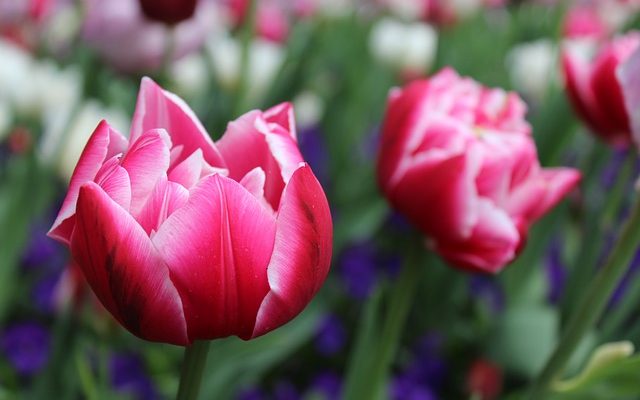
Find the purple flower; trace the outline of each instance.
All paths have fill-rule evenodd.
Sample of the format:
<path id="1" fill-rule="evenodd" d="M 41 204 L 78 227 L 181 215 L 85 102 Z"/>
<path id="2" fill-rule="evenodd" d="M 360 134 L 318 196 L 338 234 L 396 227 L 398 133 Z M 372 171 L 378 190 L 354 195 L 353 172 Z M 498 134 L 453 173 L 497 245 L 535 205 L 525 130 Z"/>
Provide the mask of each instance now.
<path id="1" fill-rule="evenodd" d="M 46 364 L 49 357 L 51 340 L 49 331 L 39 324 L 34 322 L 26 322 L 13 325 L 4 330 L 0 339 L 0 348 L 5 356 L 20 375 L 29 376 L 39 372 Z"/>
<path id="2" fill-rule="evenodd" d="M 605 165 L 601 173 L 600 178 L 602 185 L 605 189 L 611 189 L 615 184 L 618 176 L 621 170 L 628 152 L 626 149 L 618 149 L 614 151 L 613 156 L 609 162 Z"/>
<path id="3" fill-rule="evenodd" d="M 562 259 L 562 244 L 561 239 L 557 238 L 551 241 L 547 255 L 546 270 L 549 286 L 548 301 L 553 304 L 557 304 L 560 300 L 566 283 L 567 275 L 567 271 Z"/>
<path id="4" fill-rule="evenodd" d="M 329 169 L 327 149 L 321 129 L 317 125 L 301 130 L 298 134 L 298 144 L 301 152 L 304 158 L 312 168 L 316 176 L 325 189 L 329 181 Z"/>
<path id="5" fill-rule="evenodd" d="M 316 350 L 322 355 L 328 357 L 334 355 L 343 349 L 346 341 L 346 331 L 340 319 L 336 315 L 328 314 L 320 322 L 316 332 L 315 341 Z"/>
<path id="6" fill-rule="evenodd" d="M 55 311 L 56 305 L 56 291 L 61 277 L 61 273 L 50 273 L 36 283 L 31 290 L 31 298 L 36 309 L 44 313 L 51 313 Z"/>
<path id="7" fill-rule="evenodd" d="M 389 277 L 394 277 L 400 269 L 401 260 L 398 256 L 382 253 L 371 241 L 366 241 L 352 246 L 344 250 L 340 259 L 339 270 L 348 293 L 352 297 L 358 300 L 363 300 L 368 297 L 377 282 L 379 275 L 383 274 Z"/>
<path id="8" fill-rule="evenodd" d="M 49 223 L 46 225 L 38 223 L 31 228 L 30 238 L 24 250 L 22 257 L 22 265 L 28 269 L 44 267 L 49 270 L 62 270 L 65 264 L 65 253 L 59 245 L 46 236 Z"/>
<path id="9" fill-rule="evenodd" d="M 430 388 L 411 379 L 404 376 L 395 376 L 393 379 L 389 389 L 390 397 L 395 400 L 437 400 L 437 398 Z"/>
<path id="10" fill-rule="evenodd" d="M 156 390 L 153 384 L 147 375 L 142 361 L 138 355 L 132 354 L 115 354 L 110 357 L 109 368 L 112 386 L 117 392 L 125 393 L 134 398 L 142 400 L 153 399 L 158 399 L 159 395 Z"/>
<path id="11" fill-rule="evenodd" d="M 252 387 L 242 388 L 236 396 L 237 400 L 265 400 L 267 397 L 263 390 L 257 387 L 253 386 Z"/>
<path id="12" fill-rule="evenodd" d="M 322 394 L 328 399 L 336 400 L 340 399 L 340 395 L 342 388 L 342 382 L 340 376 L 333 372 L 329 371 L 325 371 L 320 373 L 314 377 L 310 388 L 310 392 Z"/>
<path id="13" fill-rule="evenodd" d="M 442 347 L 444 343 L 444 337 L 440 334 L 436 332 L 429 332 L 420 339 L 414 347 L 413 352 L 413 359 L 404 371 L 404 376 L 417 384 L 426 384 L 433 388 L 439 388 L 444 382 L 447 372 L 447 364 L 441 355 Z"/>
<path id="14" fill-rule="evenodd" d="M 478 274 L 476 275 L 472 275 L 469 281 L 469 288 L 472 296 L 480 301 L 484 302 L 492 312 L 497 313 L 504 309 L 505 300 L 503 291 L 497 280 L 492 276 Z"/>
<path id="15" fill-rule="evenodd" d="M 280 381 L 275 385 L 274 392 L 274 396 L 273 396 L 275 400 L 297 400 L 301 399 L 301 397 L 294 385 L 290 382 L 284 381 Z"/>
<path id="16" fill-rule="evenodd" d="M 345 250 L 342 255 L 339 268 L 348 293 L 354 298 L 359 300 L 363 300 L 367 298 L 371 292 L 376 282 L 376 249 L 369 243 L 363 243 L 351 247 Z"/>

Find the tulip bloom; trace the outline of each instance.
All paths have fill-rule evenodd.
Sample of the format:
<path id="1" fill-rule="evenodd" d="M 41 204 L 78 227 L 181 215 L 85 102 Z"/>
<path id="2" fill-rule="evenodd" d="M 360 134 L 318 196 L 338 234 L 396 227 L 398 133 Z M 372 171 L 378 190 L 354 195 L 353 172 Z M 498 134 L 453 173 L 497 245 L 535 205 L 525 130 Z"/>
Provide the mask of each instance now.
<path id="1" fill-rule="evenodd" d="M 392 205 L 426 235 L 432 248 L 451 264 L 470 270 L 496 273 L 514 259 L 524 243 L 529 226 L 556 203 L 578 183 L 580 175 L 577 171 L 565 168 L 542 169 L 539 164 L 530 126 L 524 119 L 526 107 L 516 94 L 483 87 L 469 78 L 461 78 L 453 69 L 445 69 L 428 80 L 416 81 L 391 93 L 382 130 L 382 139 L 377 168 L 379 184 Z"/>
<path id="2" fill-rule="evenodd" d="M 624 36 L 618 37 L 603 45 L 595 58 L 591 60 L 579 51 L 576 47 L 566 46 L 562 56 L 562 63 L 567 92 L 575 110 L 594 132 L 607 142 L 616 146 L 626 146 L 630 144 L 631 138 L 630 118 L 626 110 L 621 86 L 619 81 L 620 67 L 640 44 L 640 32 L 631 32 Z"/>
<path id="3" fill-rule="evenodd" d="M 192 17 L 195 11 L 197 3 L 197 0 L 139 0 L 142 11 L 146 17 L 152 20 L 162 22 L 171 25 L 184 21 Z"/>
<path id="4" fill-rule="evenodd" d="M 194 341 L 236 335 L 245 340 L 262 335 L 287 322 L 300 313 L 319 289 L 327 275 L 331 256 L 332 223 L 326 198 L 320 185 L 298 151 L 292 107 L 284 103 L 265 112 L 251 111 L 230 124 L 224 136 L 217 142 L 212 142 L 195 115 L 182 100 L 146 78 L 142 81 L 129 141 L 103 120 L 98 126 L 88 142 L 71 179 L 69 191 L 49 235 L 69 246 L 73 257 L 102 304 L 127 330 L 144 339 L 186 345 Z"/>

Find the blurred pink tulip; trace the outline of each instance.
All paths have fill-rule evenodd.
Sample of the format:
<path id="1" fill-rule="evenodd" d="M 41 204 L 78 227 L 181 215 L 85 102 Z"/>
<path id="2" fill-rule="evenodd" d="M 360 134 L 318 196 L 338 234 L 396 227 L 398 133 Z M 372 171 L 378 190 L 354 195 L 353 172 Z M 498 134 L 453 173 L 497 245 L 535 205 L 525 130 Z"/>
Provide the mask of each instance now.
<path id="1" fill-rule="evenodd" d="M 289 4 L 281 0 L 265 0 L 258 1 L 256 13 L 256 34 L 260 37 L 267 40 L 280 43 L 286 42 L 288 38 L 290 26 L 290 14 L 294 11 L 295 3 Z M 228 3 L 234 22 L 238 26 L 244 24 L 249 8 L 249 0 L 229 0 Z"/>
<path id="2" fill-rule="evenodd" d="M 604 38 L 610 34 L 610 30 L 595 7 L 585 5 L 573 7 L 568 11 L 563 23 L 563 37 L 570 39 L 586 38 L 599 39 Z"/>
<path id="3" fill-rule="evenodd" d="M 453 69 L 444 69 L 430 79 L 417 81 L 391 93 L 382 130 L 382 139 L 377 168 L 379 184 L 392 205 L 426 235 L 432 248 L 453 265 L 470 270 L 496 273 L 515 258 L 524 244 L 529 226 L 552 207 L 579 182 L 580 176 L 577 171 L 566 168 L 542 169 L 539 164 L 530 126 L 524 118 L 526 106 L 516 94 L 483 87 L 471 79 L 459 77 Z"/>
<path id="4" fill-rule="evenodd" d="M 143 12 L 146 17 L 152 20 L 162 22 L 171 25 L 181 22 L 190 18 L 193 16 L 198 2 L 197 0 L 139 0 Z"/>
<path id="5" fill-rule="evenodd" d="M 576 111 L 595 133 L 610 144 L 617 146 L 627 146 L 631 140 L 631 130 L 629 117 L 626 109 L 618 76 L 620 67 L 640 44 L 640 32 L 631 32 L 625 35 L 615 38 L 601 47 L 596 57 L 592 59 L 571 46 L 565 46 L 562 56 L 562 63 L 567 93 Z"/>
<path id="6" fill-rule="evenodd" d="M 142 82 L 129 140 L 102 121 L 90 138 L 72 176 L 67 196 L 49 235 L 70 247 L 72 255 L 99 299 L 121 324 L 137 336 L 149 340 L 184 345 L 200 339 L 210 339 L 235 335 L 247 340 L 262 335 L 289 321 L 303 310 L 321 286 L 328 272 L 332 247 L 332 222 L 326 198 L 320 185 L 298 150 L 292 107 L 284 103 L 265 112 L 252 111 L 230 123 L 224 136 L 217 143 L 212 142 L 195 115 L 182 100 L 145 78 Z"/>
<path id="7" fill-rule="evenodd" d="M 217 7 L 212 1 L 200 1 L 193 18 L 178 24 L 171 30 L 165 24 L 152 21 L 145 17 L 138 1 L 124 0 L 86 0 L 86 14 L 82 29 L 82 37 L 101 57 L 115 68 L 125 72 L 152 71 L 159 69 L 166 57 L 166 51 L 172 51 L 171 59 L 176 60 L 201 48 L 208 34 L 217 28 Z M 174 41 L 170 47 L 170 41 Z"/>

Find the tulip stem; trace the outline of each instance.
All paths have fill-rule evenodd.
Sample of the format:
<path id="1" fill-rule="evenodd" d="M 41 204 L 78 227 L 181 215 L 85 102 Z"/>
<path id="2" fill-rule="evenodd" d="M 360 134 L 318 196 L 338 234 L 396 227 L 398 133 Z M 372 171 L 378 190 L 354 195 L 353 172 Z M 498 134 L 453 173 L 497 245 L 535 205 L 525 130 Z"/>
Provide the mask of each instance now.
<path id="1" fill-rule="evenodd" d="M 626 221 L 619 238 L 611 252 L 603 268 L 599 271 L 582 297 L 577 309 L 572 315 L 566 329 L 553 353 L 547 362 L 543 370 L 534 382 L 527 398 L 533 400 L 543 399 L 553 379 L 563 372 L 564 367 L 585 334 L 596 322 L 600 317 L 614 290 L 624 275 L 629 264 L 637 248 L 640 244 L 640 200 L 636 199 L 631 215 Z"/>
<path id="2" fill-rule="evenodd" d="M 176 398 L 178 400 L 193 400 L 197 399 L 201 384 L 202 377 L 210 344 L 210 341 L 201 341 L 197 340 L 191 345 L 185 348 L 185 352 L 178 392 Z"/>
<path id="3" fill-rule="evenodd" d="M 420 255 L 425 251 L 423 246 L 413 243 L 407 254 L 406 261 L 391 291 L 386 316 L 383 323 L 380 338 L 380 344 L 374 357 L 364 390 L 358 397 L 364 399 L 373 399 L 386 398 L 384 391 L 387 383 L 389 371 L 401 339 L 401 334 L 404 330 L 411 306 L 414 293 L 416 289 L 420 270 L 419 265 Z"/>

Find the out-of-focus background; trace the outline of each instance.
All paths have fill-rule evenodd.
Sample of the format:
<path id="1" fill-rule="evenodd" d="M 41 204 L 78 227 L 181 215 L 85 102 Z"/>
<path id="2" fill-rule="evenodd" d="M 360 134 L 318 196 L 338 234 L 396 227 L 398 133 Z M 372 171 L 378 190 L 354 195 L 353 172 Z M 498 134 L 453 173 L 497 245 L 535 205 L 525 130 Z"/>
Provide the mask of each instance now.
<path id="1" fill-rule="evenodd" d="M 498 276 L 469 274 L 445 267 L 434 255 L 435 268 L 425 268 L 386 391 L 390 399 L 425 399 L 496 398 L 521 391 L 545 362 L 581 292 L 610 249 L 630 203 L 638 166 L 632 152 L 604 145 L 576 118 L 565 93 L 559 58 L 563 46 L 581 47 L 588 53 L 596 41 L 638 27 L 638 2 L 618 0 L 583 2 L 472 0 L 259 0 L 254 15 L 247 0 L 199 0 L 194 16 L 171 26 L 150 19 L 142 11 L 138 0 L 0 0 L 0 398 L 112 399 L 171 399 L 177 388 L 182 348 L 144 342 L 123 330 L 92 296 L 80 271 L 71 267 L 68 251 L 45 236 L 61 204 L 70 177 L 86 141 L 102 118 L 126 134 L 128 130 L 141 77 L 148 76 L 189 103 L 214 139 L 223 135 L 227 123 L 247 111 L 291 100 L 295 108 L 300 148 L 325 189 L 334 217 L 334 255 L 330 275 L 318 297 L 298 318 L 280 330 L 247 343 L 233 337 L 213 342 L 201 392 L 201 399 L 337 399 L 355 360 L 352 353 L 359 331 L 399 269 L 408 225 L 380 196 L 374 176 L 380 126 L 389 90 L 448 66 L 487 85 L 515 90 L 526 100 L 542 166 L 563 165 L 579 168 L 585 177 L 581 188 L 534 227 L 519 259 Z M 637 344 L 640 339 L 637 305 L 640 298 L 639 257 L 610 301 L 607 319 L 589 334 L 569 366 L 578 373 L 596 344 L 625 338 Z M 620 367 L 614 381 L 592 376 L 559 396 L 566 398 L 598 398 L 596 389 L 632 398 L 640 392 L 633 370 Z"/>

